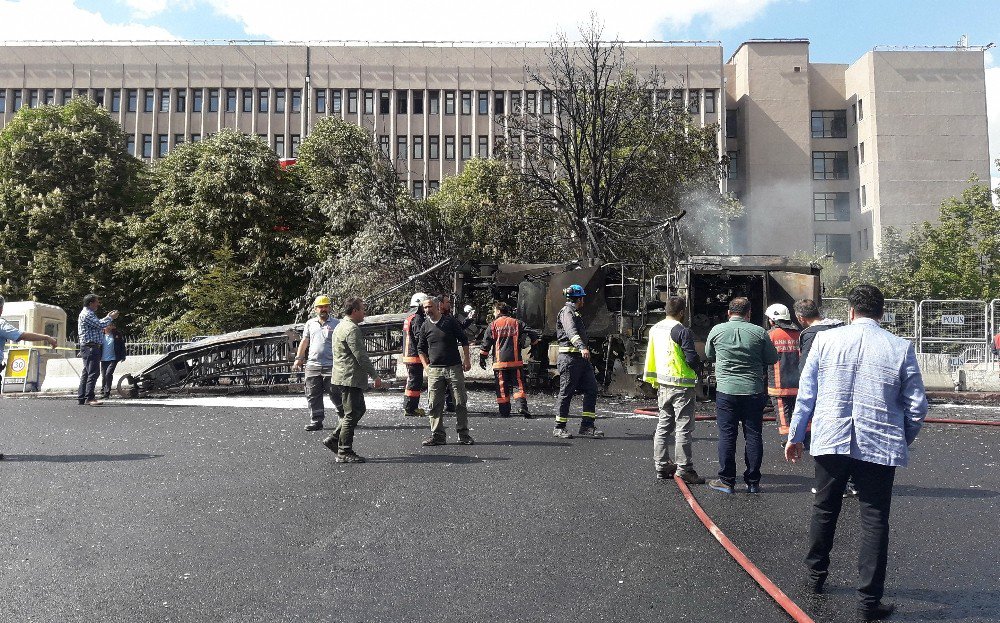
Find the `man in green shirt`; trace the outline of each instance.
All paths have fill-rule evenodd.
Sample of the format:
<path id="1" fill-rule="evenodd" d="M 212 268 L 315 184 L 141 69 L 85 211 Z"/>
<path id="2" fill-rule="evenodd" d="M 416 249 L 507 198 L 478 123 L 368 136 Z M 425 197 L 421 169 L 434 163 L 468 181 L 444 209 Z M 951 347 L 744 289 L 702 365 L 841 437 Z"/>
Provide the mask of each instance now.
<path id="1" fill-rule="evenodd" d="M 359 326 L 366 314 L 363 299 L 352 297 L 345 301 L 343 311 L 344 317 L 334 330 L 331 337 L 333 345 L 333 369 L 331 379 L 331 385 L 339 386 L 344 414 L 330 436 L 322 442 L 325 446 L 336 453 L 336 463 L 364 463 L 365 459 L 355 453 L 352 448 L 355 427 L 366 411 L 364 392 L 368 385 L 368 377 L 373 378 L 375 390 L 382 388 L 382 381 L 368 355 L 363 335 Z"/>
<path id="2" fill-rule="evenodd" d="M 740 425 L 744 433 L 746 469 L 743 476 L 749 493 L 759 493 L 763 447 L 762 434 L 763 410 L 767 401 L 765 369 L 778 361 L 778 353 L 764 329 L 750 322 L 751 303 L 746 297 L 735 297 L 729 304 L 729 321 L 713 327 L 706 340 L 705 354 L 708 361 L 716 362 L 716 398 L 718 430 L 719 478 L 708 483 L 712 489 L 729 494 L 733 494 L 736 480 L 736 443 Z"/>

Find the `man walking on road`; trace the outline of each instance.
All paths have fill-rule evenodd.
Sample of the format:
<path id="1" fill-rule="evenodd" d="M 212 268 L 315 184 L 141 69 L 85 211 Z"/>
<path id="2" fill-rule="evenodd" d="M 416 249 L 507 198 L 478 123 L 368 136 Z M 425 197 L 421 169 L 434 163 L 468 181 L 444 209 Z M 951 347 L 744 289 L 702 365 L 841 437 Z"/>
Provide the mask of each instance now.
<path id="1" fill-rule="evenodd" d="M 344 316 L 332 333 L 333 367 L 330 384 L 337 386 L 340 392 L 343 415 L 330 436 L 322 441 L 325 446 L 336 453 L 336 463 L 364 463 L 364 459 L 353 451 L 353 440 L 356 426 L 366 411 L 364 393 L 368 385 L 368 377 L 374 378 L 374 389 L 382 388 L 382 380 L 368 355 L 363 335 L 358 325 L 364 320 L 366 314 L 364 302 L 359 298 L 351 297 L 345 301 L 343 309 Z"/>
<path id="2" fill-rule="evenodd" d="M 650 328 L 645 363 L 644 380 L 657 390 L 659 417 L 653 443 L 654 467 L 658 479 L 669 479 L 679 470 L 678 476 L 688 484 L 702 484 L 706 481 L 694 471 L 691 447 L 692 436 L 695 424 L 695 389 L 702 364 L 695 348 L 694 337 L 690 329 L 682 324 L 686 313 L 685 298 L 673 296 L 668 299 L 666 306 L 667 317 Z M 667 447 L 676 433 L 674 461 L 670 460 Z"/>
<path id="3" fill-rule="evenodd" d="M 594 368 L 591 362 L 586 330 L 580 310 L 584 308 L 586 293 L 582 285 L 574 284 L 562 290 L 567 302 L 557 315 L 556 334 L 558 346 L 557 370 L 559 374 L 560 386 L 558 397 L 558 410 L 553 436 L 562 440 L 574 437 L 566 429 L 571 401 L 577 390 L 584 393 L 579 436 L 602 438 L 604 433 L 596 428 L 596 404 L 598 389 Z"/>
<path id="4" fill-rule="evenodd" d="M 762 431 L 764 407 L 767 401 L 765 368 L 778 362 L 778 353 L 762 327 L 750 323 L 751 303 L 746 297 L 735 297 L 729 304 L 729 321 L 713 327 L 706 340 L 705 351 L 707 360 L 716 362 L 717 390 L 716 394 L 719 464 L 719 478 L 708 482 L 712 489 L 729 494 L 734 492 L 736 477 L 736 442 L 741 424 L 745 443 L 744 455 L 746 467 L 743 477 L 749 493 L 759 493 L 763 450 Z"/>
<path id="5" fill-rule="evenodd" d="M 322 430 L 325 417 L 324 396 L 328 394 L 338 414 L 338 419 L 343 417 L 343 411 L 340 387 L 331 383 L 333 368 L 333 356 L 332 335 L 340 321 L 330 315 L 331 300 L 327 295 L 319 295 L 313 303 L 317 315 L 306 322 L 293 366 L 292 371 L 305 370 L 304 389 L 310 411 L 311 422 L 304 427 L 306 431 Z"/>
<path id="6" fill-rule="evenodd" d="M 810 546 L 806 560 L 811 590 L 821 593 L 829 572 L 830 553 L 848 479 L 852 477 L 858 492 L 861 538 L 859 558 L 858 618 L 862 621 L 878 621 L 891 615 L 895 605 L 882 602 L 888 558 L 889 516 L 895 469 L 908 464 L 908 446 L 915 440 L 929 408 L 913 345 L 881 328 L 879 322 L 884 310 L 884 297 L 879 289 L 869 284 L 855 287 L 848 295 L 850 325 L 836 331 L 817 334 L 801 374 L 797 404 L 791 423 L 791 433 L 785 449 L 786 460 L 796 462 L 801 459 L 807 424 L 812 421 L 811 453 L 815 461 L 816 495 L 810 529 Z"/>
<path id="7" fill-rule="evenodd" d="M 427 373 L 430 408 L 429 420 L 432 435 L 421 443 L 425 446 L 446 445 L 447 439 L 443 418 L 445 393 L 450 389 L 455 403 L 456 429 L 460 444 L 471 445 L 475 443 L 469 433 L 466 391 L 464 373 L 471 369 L 471 364 L 468 339 L 462 327 L 453 315 L 442 315 L 438 298 L 430 298 L 422 303 L 426 318 L 422 326 L 417 349 Z M 458 344 L 462 344 L 462 354 L 460 359 Z"/>
<path id="8" fill-rule="evenodd" d="M 23 332 L 19 330 L 6 320 L 0 318 L 0 355 L 2 355 L 7 341 L 15 342 L 20 341 L 44 342 L 48 344 L 53 348 L 57 346 L 57 341 L 55 337 L 29 332 Z M 0 314 L 2 314 L 5 300 L 1 295 L 0 298 Z M 0 360 L 0 373 L 4 368 L 5 362 Z M 4 455 L 0 452 L 0 460 L 4 460 Z"/>
<path id="9" fill-rule="evenodd" d="M 98 406 L 103 403 L 96 399 L 95 390 L 100 371 L 103 348 L 103 329 L 112 323 L 120 315 L 115 309 L 102 319 L 98 319 L 96 311 L 101 305 L 101 300 L 96 294 L 90 293 L 83 298 L 83 306 L 78 318 L 78 338 L 80 354 L 83 364 L 78 392 L 78 405 Z"/>

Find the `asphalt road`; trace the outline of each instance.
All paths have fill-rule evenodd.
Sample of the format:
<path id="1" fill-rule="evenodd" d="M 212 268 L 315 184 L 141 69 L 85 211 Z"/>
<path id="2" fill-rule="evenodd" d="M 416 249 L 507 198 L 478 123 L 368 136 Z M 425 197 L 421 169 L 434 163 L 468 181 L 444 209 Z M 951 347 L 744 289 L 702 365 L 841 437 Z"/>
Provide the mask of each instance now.
<path id="1" fill-rule="evenodd" d="M 79 408 L 72 399 L 0 399 L 0 450 L 8 455 L 0 471 L 0 622 L 151 621 L 751 621 L 765 623 L 789 620 L 701 526 L 671 481 L 655 481 L 650 458 L 654 419 L 624 417 L 636 404 L 601 404 L 606 440 L 551 438 L 552 420 L 473 416 L 474 446 L 420 447 L 427 424 L 397 413 L 398 394 L 373 396 L 354 445 L 369 463 L 340 466 L 319 442 L 325 433 L 301 430 L 307 419 L 301 397 L 255 397 L 209 405 L 113 403 L 100 408 Z M 928 425 L 914 448 L 912 466 L 897 474 L 887 597 L 899 603 L 898 621 L 954 620 L 966 622 L 1000 620 L 1000 600 L 996 599 L 1000 429 Z M 784 464 L 774 429 L 768 429 L 762 496 L 724 495 L 693 486 L 706 510 L 737 545 L 818 621 L 842 620 L 853 608 L 856 552 L 856 515 L 849 500 L 840 526 L 827 599 L 807 600 L 798 590 L 810 505 L 810 468 Z M 696 431 L 696 466 L 707 477 L 716 470 L 714 422 L 700 422 Z M 934 407 L 932 415 L 999 416 L 993 412 Z M 475 392 L 473 407 L 493 414 L 488 394 Z"/>

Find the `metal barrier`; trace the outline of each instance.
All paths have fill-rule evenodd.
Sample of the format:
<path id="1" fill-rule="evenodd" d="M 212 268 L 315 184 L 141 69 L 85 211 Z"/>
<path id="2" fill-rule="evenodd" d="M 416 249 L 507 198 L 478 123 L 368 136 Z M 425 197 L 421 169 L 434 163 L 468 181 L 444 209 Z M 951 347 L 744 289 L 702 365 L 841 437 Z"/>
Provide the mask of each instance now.
<path id="1" fill-rule="evenodd" d="M 990 348 L 986 349 L 989 355 L 989 361 L 995 361 L 1000 360 L 1000 353 L 994 348 L 996 337 L 1000 332 L 1000 305 L 1000 299 L 993 299 L 989 305 L 989 332 L 988 336 Z"/>
<path id="2" fill-rule="evenodd" d="M 848 323 L 848 314 L 849 306 L 846 298 L 841 298 L 831 297 L 822 299 L 821 313 L 824 317 L 843 321 L 844 323 Z"/>
<path id="3" fill-rule="evenodd" d="M 952 355 L 956 360 L 953 365 L 960 365 L 963 352 L 971 348 L 975 351 L 986 348 L 989 344 L 989 305 L 983 300 L 924 300 L 919 303 L 919 323 L 918 352 L 924 353 Z"/>
<path id="4" fill-rule="evenodd" d="M 900 337 L 916 342 L 918 335 L 919 320 L 918 315 L 918 306 L 916 300 L 894 299 L 886 299 L 883 317 L 880 324 L 887 330 Z M 848 314 L 849 306 L 846 298 L 832 298 L 823 298 L 822 310 L 826 318 L 832 318 L 848 322 Z"/>

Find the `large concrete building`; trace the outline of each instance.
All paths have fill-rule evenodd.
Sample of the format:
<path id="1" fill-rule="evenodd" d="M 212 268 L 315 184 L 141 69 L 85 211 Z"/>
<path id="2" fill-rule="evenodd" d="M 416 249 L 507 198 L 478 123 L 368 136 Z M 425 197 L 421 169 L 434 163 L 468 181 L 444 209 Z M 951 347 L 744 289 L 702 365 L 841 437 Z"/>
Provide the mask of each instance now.
<path id="1" fill-rule="evenodd" d="M 739 195 L 748 213 L 735 230 L 732 251 L 758 253 L 831 252 L 840 263 L 871 256 L 878 245 L 881 229 L 934 218 L 941 199 L 960 193 L 971 173 L 989 179 L 983 50 L 965 48 L 942 51 L 873 51 L 850 65 L 810 64 L 807 40 L 745 42 L 726 63 L 721 45 L 710 43 L 629 44 L 626 51 L 641 72 L 656 68 L 664 87 L 655 95 L 685 104 L 697 124 L 718 124 L 718 147 L 731 157 L 730 175 L 722 185 Z M 546 48 L 527 45 L 493 46 L 430 44 L 120 44 L 0 44 L 0 128 L 23 106 L 55 105 L 82 94 L 93 98 L 122 123 L 132 154 L 150 161 L 164 156 L 174 147 L 229 127 L 260 136 L 282 157 L 294 157 L 302 140 L 321 117 L 336 115 L 370 130 L 415 197 L 435 191 L 442 178 L 458 173 L 467 159 L 492 156 L 504 135 L 494 116 L 518 109 L 530 114 L 553 114 L 551 99 L 530 82 L 525 67 L 543 65 Z"/>

